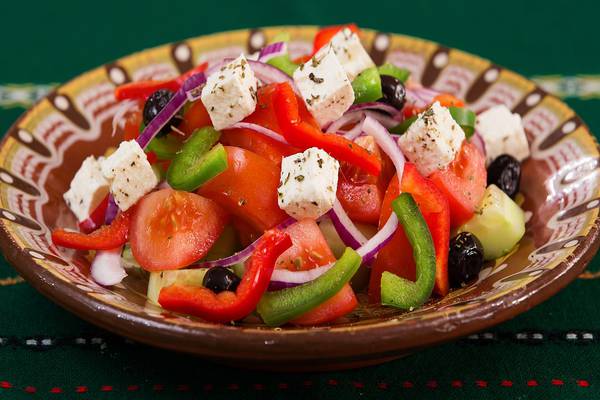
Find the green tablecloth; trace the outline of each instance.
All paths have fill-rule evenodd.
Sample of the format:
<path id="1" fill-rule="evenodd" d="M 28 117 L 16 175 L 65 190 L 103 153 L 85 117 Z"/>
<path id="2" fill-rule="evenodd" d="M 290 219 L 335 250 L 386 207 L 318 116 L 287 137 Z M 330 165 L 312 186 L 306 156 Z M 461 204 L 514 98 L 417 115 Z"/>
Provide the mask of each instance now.
<path id="1" fill-rule="evenodd" d="M 20 280 L 4 259 L 0 260 L 0 398 L 182 398 L 197 398 L 209 394 L 219 397 L 263 398 L 267 397 L 332 398 L 359 396 L 366 398 L 496 399 L 539 398 L 600 398 L 600 308 L 595 304 L 600 289 L 599 258 L 594 258 L 585 279 L 579 279 L 551 300 L 511 321 L 474 336 L 423 351 L 384 365 L 353 371 L 306 374 L 288 374 L 244 371 L 218 366 L 198 359 L 130 343 L 84 322 L 50 302 Z M 2 5 L 0 84 L 0 131 L 4 132 L 36 94 L 45 90 L 48 84 L 65 81 L 85 70 L 141 48 L 211 32 L 251 26 L 287 24 L 325 24 L 354 21 L 363 26 L 424 37 L 490 58 L 498 63 L 529 76 L 537 76 L 547 87 L 562 95 L 594 130 L 600 133 L 600 79 L 592 74 L 600 73 L 600 47 L 596 30 L 598 9 L 594 3 L 498 2 L 483 5 L 476 1 L 443 3 L 434 1 L 390 2 L 306 2 L 245 2 L 237 0 L 218 2 L 145 1 L 138 3 L 111 0 L 100 2 L 39 2 L 8 2 Z"/>

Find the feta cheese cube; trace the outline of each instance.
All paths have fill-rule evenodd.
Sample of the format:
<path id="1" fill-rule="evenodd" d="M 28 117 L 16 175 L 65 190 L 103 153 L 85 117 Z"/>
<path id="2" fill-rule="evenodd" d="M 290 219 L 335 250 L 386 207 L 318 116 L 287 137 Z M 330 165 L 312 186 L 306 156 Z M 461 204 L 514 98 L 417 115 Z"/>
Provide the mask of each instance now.
<path id="1" fill-rule="evenodd" d="M 240 55 L 238 58 L 222 67 L 209 76 L 206 84 L 202 90 L 201 99 L 206 108 L 215 129 L 220 130 L 228 127 L 242 120 L 249 115 L 255 110 L 257 102 L 257 80 L 248 62 L 244 56 Z"/>
<path id="2" fill-rule="evenodd" d="M 343 67 L 350 81 L 353 81 L 356 76 L 366 69 L 376 66 L 365 49 L 362 45 L 357 34 L 353 32 L 348 28 L 344 28 L 334 35 L 329 44 L 318 52 L 327 51 L 327 47 L 331 47 L 335 53 L 340 63 Z"/>
<path id="3" fill-rule="evenodd" d="M 324 151 L 314 147 L 308 149 L 302 153 L 295 154 L 282 159 L 280 185 L 278 189 L 278 206 L 291 216 L 297 219 L 307 218 L 316 219 L 331 209 L 336 199 L 336 195 L 339 166 L 339 162 Z"/>
<path id="4" fill-rule="evenodd" d="M 498 105 L 489 109 L 477 116 L 476 129 L 481 136 L 485 144 L 487 164 L 491 163 L 494 159 L 503 154 L 508 154 L 521 161 L 529 157 L 530 153 L 529 146 L 520 115 L 512 112 L 504 105 Z"/>
<path id="5" fill-rule="evenodd" d="M 101 170 L 102 157 L 97 160 L 94 156 L 89 156 L 84 161 L 72 180 L 70 184 L 70 189 L 62 196 L 71 210 L 76 216 L 79 222 L 83 221 L 89 217 L 108 193 L 109 189 L 109 183 L 105 178 Z"/>
<path id="6" fill-rule="evenodd" d="M 135 140 L 122 142 L 116 151 L 102 162 L 101 166 L 103 175 L 110 181 L 110 191 L 114 198 L 120 210 L 124 211 L 128 209 L 138 201 L 142 197 L 153 189 L 158 183 L 158 179 L 146 157 L 143 150 Z"/>
<path id="7" fill-rule="evenodd" d="M 354 100 L 354 93 L 351 85 L 342 66 L 339 62 L 333 51 L 330 49 L 320 55 L 316 55 L 310 60 L 295 70 L 293 78 L 300 93 L 309 110 L 319 124 L 323 126 L 341 117 L 344 113 L 352 104 Z"/>
<path id="8" fill-rule="evenodd" d="M 410 162 L 414 163 L 420 173 L 424 176 L 428 176 L 437 170 L 442 169 L 452 162 L 459 151 L 465 138 L 465 133 L 452 117 L 448 109 L 435 102 L 429 109 L 419 115 L 404 134 L 398 139 L 398 143 L 404 154 Z"/>

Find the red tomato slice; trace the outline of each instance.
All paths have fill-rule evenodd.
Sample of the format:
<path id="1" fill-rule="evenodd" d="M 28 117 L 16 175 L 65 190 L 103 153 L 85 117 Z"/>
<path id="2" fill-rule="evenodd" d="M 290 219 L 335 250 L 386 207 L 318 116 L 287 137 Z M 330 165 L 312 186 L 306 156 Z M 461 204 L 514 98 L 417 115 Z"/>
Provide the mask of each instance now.
<path id="1" fill-rule="evenodd" d="M 352 220 L 369 224 L 377 224 L 380 217 L 381 207 L 386 189 L 391 178 L 395 172 L 394 166 L 388 156 L 380 150 L 372 136 L 363 136 L 358 138 L 355 142 L 379 158 L 382 164 L 382 173 L 376 177 L 370 174 L 365 173 L 362 169 L 347 163 L 342 163 L 338 181 L 338 187 L 337 196 L 344 209 Z"/>
<path id="2" fill-rule="evenodd" d="M 285 229 L 292 241 L 292 247 L 288 249 L 277 259 L 275 267 L 279 269 L 298 270 L 308 270 L 337 261 L 328 245 L 321 231 L 315 221 L 308 219 L 297 222 Z M 299 317 L 290 323 L 300 325 L 315 325 L 335 320 L 352 311 L 358 303 L 355 295 L 350 285 L 346 284 L 335 296 Z"/>
<path id="3" fill-rule="evenodd" d="M 212 126 L 212 122 L 208 113 L 202 101 L 198 100 L 191 105 L 185 112 L 183 116 L 183 121 L 179 124 L 179 129 L 188 135 L 190 135 L 197 129 L 207 126 Z"/>
<path id="4" fill-rule="evenodd" d="M 289 322 L 292 324 L 304 326 L 312 326 L 330 322 L 342 317 L 355 309 L 358 303 L 355 293 L 348 283 L 337 294 L 312 310 Z"/>
<path id="5" fill-rule="evenodd" d="M 458 227 L 470 219 L 473 215 L 474 211 L 481 201 L 485 192 L 487 181 L 487 172 L 485 166 L 485 158 L 481 152 L 472 144 L 465 141 L 460 151 L 455 160 L 451 163 L 447 169 L 434 172 L 429 178 L 447 198 L 450 206 L 451 222 L 451 227 Z"/>
<path id="6" fill-rule="evenodd" d="M 313 46 L 313 54 L 317 52 L 320 48 L 324 46 L 343 28 L 348 27 L 351 31 L 355 33 L 360 33 L 358 28 L 355 23 L 350 23 L 352 24 L 331 26 L 325 27 L 320 29 L 315 36 Z"/>
<path id="7" fill-rule="evenodd" d="M 308 270 L 337 261 L 328 245 L 321 231 L 315 221 L 309 219 L 305 219 L 297 222 L 285 229 L 292 239 L 292 247 L 286 250 L 278 259 L 276 263 L 276 268 L 292 270 L 296 271 L 301 270 Z"/>
<path id="8" fill-rule="evenodd" d="M 129 237 L 133 255 L 143 268 L 149 271 L 169 270 L 182 268 L 205 256 L 222 232 L 228 221 L 228 217 L 224 210 L 215 202 L 192 193 L 177 191 L 170 189 L 164 189 L 151 193 L 140 200 L 132 216 Z"/>
<path id="9" fill-rule="evenodd" d="M 269 159 L 279 165 L 282 157 L 297 153 L 299 149 L 289 145 L 282 143 L 249 129 L 229 129 L 222 132 L 221 142 L 226 145 L 235 146 L 243 148 L 254 152 L 265 158 Z M 273 105 L 273 95 L 277 88 L 277 84 L 269 84 L 258 89 L 257 94 L 257 106 L 254 112 L 243 120 L 243 122 L 253 123 L 264 127 L 281 134 L 281 129 L 277 120 Z M 312 116 L 306 108 L 303 102 L 299 102 L 299 108 L 301 117 L 315 126 L 317 126 Z"/>
<path id="10" fill-rule="evenodd" d="M 422 177 L 418 172 L 413 164 L 407 163 L 403 172 L 402 185 L 402 191 L 412 194 L 431 232 L 436 252 L 436 279 L 434 291 L 443 296 L 447 293 L 449 288 L 447 270 L 449 235 L 450 214 L 447 201 L 442 194 L 429 179 Z M 388 271 L 410 280 L 415 280 L 415 266 L 412 253 L 412 247 L 403 230 L 399 228 L 395 233 L 391 240 L 378 254 L 371 272 L 369 287 L 369 301 L 375 303 L 380 302 L 380 288 L 381 276 L 384 271 Z M 393 177 L 384 198 L 379 226 L 381 228 L 392 213 L 391 203 L 399 194 L 397 178 Z"/>
<path id="11" fill-rule="evenodd" d="M 215 201 L 233 215 L 247 222 L 255 229 L 262 232 L 277 225 L 285 220 L 288 216 L 278 207 L 277 194 L 277 188 L 279 184 L 279 169 L 276 164 L 250 151 L 241 148 L 226 146 L 225 148 L 228 154 L 228 168 L 223 172 L 198 189 L 199 194 Z"/>
<path id="12" fill-rule="evenodd" d="M 132 112 L 127 113 L 125 119 L 124 131 L 123 136 L 123 140 L 127 141 L 135 139 L 139 136 L 140 131 L 140 127 L 142 123 L 142 114 L 143 104 L 140 102 L 138 102 L 138 107 Z"/>

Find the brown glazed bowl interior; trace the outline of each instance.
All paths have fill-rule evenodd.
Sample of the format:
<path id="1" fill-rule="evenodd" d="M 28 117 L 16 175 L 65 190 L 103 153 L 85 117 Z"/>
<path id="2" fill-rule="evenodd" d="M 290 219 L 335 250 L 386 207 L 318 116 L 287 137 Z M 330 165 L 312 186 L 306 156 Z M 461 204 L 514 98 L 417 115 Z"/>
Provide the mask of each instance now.
<path id="1" fill-rule="evenodd" d="M 121 284 L 105 289 L 89 278 L 89 262 L 84 254 L 51 245 L 50 232 L 55 227 L 76 227 L 76 221 L 61 197 L 82 160 L 90 154 L 99 155 L 120 140 L 120 134 L 111 137 L 111 121 L 117 106 L 113 96 L 114 86 L 134 80 L 171 78 L 206 60 L 211 63 L 246 52 L 251 54 L 283 29 L 291 33 L 290 51 L 294 57 L 308 53 L 317 27 L 299 26 L 233 31 L 195 38 L 136 53 L 86 73 L 61 86 L 28 110 L 11 128 L 0 146 L 0 244 L 6 257 L 30 284 L 54 301 L 88 321 L 119 334 L 148 344 L 190 353 L 232 364 L 273 369 L 329 369 L 360 366 L 385 361 L 422 347 L 456 338 L 486 328 L 519 314 L 551 296 L 577 276 L 597 250 L 599 193 L 598 146 L 584 123 L 569 107 L 521 76 L 481 58 L 420 39 L 368 30 L 361 33 L 363 42 L 378 65 L 386 60 L 411 70 L 414 81 L 465 98 L 469 107 L 477 111 L 502 102 L 522 116 L 533 155 L 523 165 L 522 189 L 528 222 L 526 234 L 516 250 L 484 268 L 477 282 L 407 314 L 391 308 L 362 304 L 357 310 L 334 325 L 315 328 L 267 328 L 254 318 L 233 326 L 214 325 L 194 318 L 165 311 L 146 302 L 146 277 L 132 273 Z"/>

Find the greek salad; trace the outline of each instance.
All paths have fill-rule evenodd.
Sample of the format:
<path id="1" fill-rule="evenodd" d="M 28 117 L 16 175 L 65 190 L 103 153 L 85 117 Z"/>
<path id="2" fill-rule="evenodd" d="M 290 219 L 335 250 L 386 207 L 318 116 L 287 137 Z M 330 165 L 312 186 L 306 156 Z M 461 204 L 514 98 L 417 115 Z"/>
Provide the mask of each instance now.
<path id="1" fill-rule="evenodd" d="M 501 104 L 476 114 L 458 97 L 423 87 L 411 80 L 409 71 L 389 63 L 377 66 L 361 43 L 359 29 L 353 24 L 323 28 L 315 35 L 313 54 L 291 59 L 284 33 L 255 54 L 226 59 L 214 65 L 203 64 L 172 80 L 131 82 L 116 87 L 115 96 L 121 103 L 113 122 L 113 134 L 122 135 L 122 143 L 98 156 L 89 155 L 75 174 L 63 199 L 79 222 L 79 230 L 55 228 L 51 237 L 56 246 L 90 252 L 92 279 L 104 286 L 117 285 L 134 269 L 148 275 L 148 301 L 170 311 L 189 314 L 215 323 L 231 323 L 256 314 L 267 326 L 328 324 L 353 311 L 358 305 L 357 292 L 367 293 L 369 302 L 410 311 L 457 288 L 473 282 L 485 262 L 505 256 L 516 246 L 526 231 L 519 190 L 521 163 L 530 153 L 521 118 Z"/>

